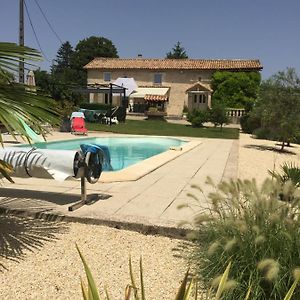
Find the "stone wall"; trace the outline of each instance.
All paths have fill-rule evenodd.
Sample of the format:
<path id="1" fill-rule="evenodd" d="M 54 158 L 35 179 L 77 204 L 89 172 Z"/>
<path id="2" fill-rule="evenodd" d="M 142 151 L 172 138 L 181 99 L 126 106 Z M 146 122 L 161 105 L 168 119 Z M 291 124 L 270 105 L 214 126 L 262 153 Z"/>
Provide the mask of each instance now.
<path id="1" fill-rule="evenodd" d="M 169 102 L 167 108 L 167 112 L 168 116 L 181 116 L 184 105 L 188 105 L 188 95 L 186 90 L 199 81 L 209 83 L 213 72 L 212 70 L 164 70 L 160 71 L 148 70 L 111 70 L 89 69 L 88 72 L 88 84 L 99 83 L 110 83 L 108 82 L 104 82 L 103 77 L 104 72 L 111 72 L 111 83 L 120 77 L 133 77 L 138 85 L 139 87 L 146 86 L 158 86 L 170 87 L 170 91 Z M 158 73 L 162 74 L 162 85 L 153 84 L 154 78 L 154 74 Z M 98 95 L 97 99 L 94 99 L 93 95 L 91 95 L 91 102 L 103 102 L 104 98 L 104 95 Z"/>

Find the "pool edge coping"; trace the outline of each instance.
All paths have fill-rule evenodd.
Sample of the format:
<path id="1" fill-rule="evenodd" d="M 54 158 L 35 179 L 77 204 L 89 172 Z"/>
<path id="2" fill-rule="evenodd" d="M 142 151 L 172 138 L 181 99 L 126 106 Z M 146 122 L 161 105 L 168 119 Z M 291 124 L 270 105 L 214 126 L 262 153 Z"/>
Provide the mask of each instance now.
<path id="1" fill-rule="evenodd" d="M 99 182 L 104 183 L 121 182 L 128 181 L 136 181 L 143 177 L 147 175 L 180 156 L 190 151 L 196 147 L 202 144 L 202 141 L 190 140 L 192 141 L 187 141 L 187 143 L 179 147 L 177 147 L 173 150 L 170 149 L 159 154 L 153 156 L 119 171 L 111 172 L 106 172 L 102 173 L 101 178 L 100 176 Z M 182 139 L 181 137 L 177 139 Z"/>

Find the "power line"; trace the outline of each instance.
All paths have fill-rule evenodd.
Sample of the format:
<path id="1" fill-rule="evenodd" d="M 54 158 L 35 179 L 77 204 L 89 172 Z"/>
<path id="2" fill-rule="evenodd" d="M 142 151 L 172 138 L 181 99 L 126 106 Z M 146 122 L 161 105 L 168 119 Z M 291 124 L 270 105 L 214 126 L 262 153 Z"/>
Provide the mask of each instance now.
<path id="1" fill-rule="evenodd" d="M 49 27 L 54 34 L 60 42 L 61 44 L 63 43 L 61 39 L 57 33 L 54 29 L 53 27 L 46 16 L 44 12 L 40 6 L 37 0 L 34 0 L 40 11 L 47 23 Z"/>
<path id="2" fill-rule="evenodd" d="M 42 48 L 37 35 L 32 22 L 31 19 L 27 6 L 26 1 L 24 0 L 24 2 L 26 13 L 27 15 L 32 29 L 37 43 L 39 48 L 39 49 L 44 57 L 48 62 L 50 62 L 49 60 L 42 49 Z"/>

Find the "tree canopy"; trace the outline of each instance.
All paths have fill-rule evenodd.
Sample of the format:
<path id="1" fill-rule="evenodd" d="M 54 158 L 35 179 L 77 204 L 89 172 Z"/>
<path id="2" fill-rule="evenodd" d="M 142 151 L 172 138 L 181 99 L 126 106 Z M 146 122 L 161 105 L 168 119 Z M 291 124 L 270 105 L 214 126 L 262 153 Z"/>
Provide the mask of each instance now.
<path id="1" fill-rule="evenodd" d="M 68 100 L 72 101 L 76 104 L 84 97 L 73 91 L 79 87 L 86 86 L 87 80 L 87 76 L 86 72 L 83 68 L 86 64 L 96 57 L 118 57 L 117 49 L 108 38 L 92 36 L 90 37 L 79 41 L 74 49 L 68 40 L 62 44 L 57 53 L 56 58 L 51 67 L 51 72 L 50 74 L 44 71 L 36 70 L 36 82 L 39 87 L 47 89 L 45 91 L 57 100 Z"/>
<path id="2" fill-rule="evenodd" d="M 296 140 L 300 135 L 300 79 L 294 68 L 289 68 L 285 71 L 281 71 L 271 77 L 267 80 L 263 81 L 261 85 L 258 101 L 255 108 L 255 112 L 261 116 L 262 128 L 266 130 L 270 133 L 271 137 L 281 142 L 282 142 L 282 150 L 285 144 Z"/>
<path id="3" fill-rule="evenodd" d="M 79 41 L 75 48 L 74 52 L 72 56 L 72 69 L 76 71 L 76 78 L 75 76 L 76 82 L 80 85 L 86 85 L 87 78 L 86 71 L 82 68 L 92 60 L 97 57 L 109 57 L 114 58 L 118 57 L 117 49 L 112 42 L 108 39 L 101 37 L 92 36 L 90 37 Z"/>
<path id="4" fill-rule="evenodd" d="M 166 54 L 166 58 L 169 59 L 187 59 L 188 57 L 184 48 L 182 47 L 180 42 L 178 41 L 172 49 L 171 51 Z"/>
<path id="5" fill-rule="evenodd" d="M 56 57 L 55 62 L 52 66 L 52 72 L 57 73 L 62 72 L 66 69 L 71 68 L 72 62 L 72 57 L 74 52 L 72 47 L 69 41 L 66 41 L 66 42 L 62 44 L 57 53 Z"/>
<path id="6" fill-rule="evenodd" d="M 229 108 L 243 108 L 247 111 L 251 110 L 255 101 L 256 101 L 259 89 L 261 78 L 259 71 L 247 72 L 236 72 L 222 71 L 218 71 L 213 74 L 212 79 L 212 87 L 213 91 L 212 98 L 212 104 L 221 105 L 225 106 Z"/>

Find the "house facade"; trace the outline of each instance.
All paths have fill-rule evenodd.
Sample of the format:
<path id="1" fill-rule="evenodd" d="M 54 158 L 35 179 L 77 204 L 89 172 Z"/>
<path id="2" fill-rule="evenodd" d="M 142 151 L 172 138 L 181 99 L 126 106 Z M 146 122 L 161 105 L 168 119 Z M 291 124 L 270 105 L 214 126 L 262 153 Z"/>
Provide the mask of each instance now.
<path id="1" fill-rule="evenodd" d="M 146 104 L 152 106 L 156 104 L 159 109 L 161 106 L 168 116 L 180 117 L 185 106 L 190 110 L 195 109 L 205 109 L 211 106 L 211 98 L 212 90 L 210 84 L 213 73 L 218 70 L 231 71 L 258 71 L 263 68 L 259 60 L 213 60 L 191 59 L 146 59 L 141 57 L 134 59 L 106 58 L 96 58 L 89 63 L 84 67 L 87 71 L 87 84 L 94 84 L 113 83 L 119 78 L 133 78 L 137 84 L 138 88 L 129 97 L 131 103 L 137 107 Z M 90 102 L 99 103 L 108 103 L 107 95 L 101 94 L 91 94 L 90 98 Z M 120 99 L 114 97 L 113 101 L 113 105 L 119 105 Z"/>

